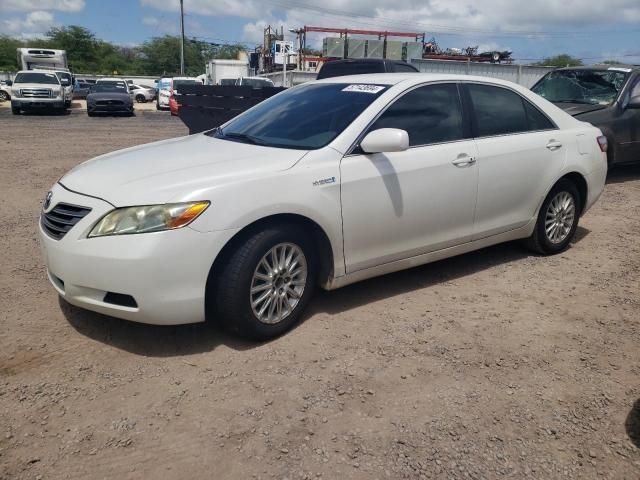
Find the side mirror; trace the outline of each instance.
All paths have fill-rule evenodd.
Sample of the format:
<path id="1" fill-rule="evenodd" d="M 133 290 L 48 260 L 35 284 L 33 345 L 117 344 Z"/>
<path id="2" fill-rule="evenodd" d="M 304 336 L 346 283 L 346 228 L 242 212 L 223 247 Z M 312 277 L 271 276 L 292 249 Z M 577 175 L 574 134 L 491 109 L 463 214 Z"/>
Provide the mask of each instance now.
<path id="1" fill-rule="evenodd" d="M 627 108 L 634 109 L 640 109 L 640 95 L 636 95 L 636 96 L 630 98 Z"/>
<path id="2" fill-rule="evenodd" d="M 12 86 L 13 84 L 14 83 L 10 80 L 7 80 L 6 83 L 7 86 Z"/>
<path id="3" fill-rule="evenodd" d="M 385 153 L 405 151 L 409 148 L 409 138 L 408 134 L 405 130 L 390 128 L 383 128 L 369 132 L 360 143 L 361 149 L 366 153 Z"/>

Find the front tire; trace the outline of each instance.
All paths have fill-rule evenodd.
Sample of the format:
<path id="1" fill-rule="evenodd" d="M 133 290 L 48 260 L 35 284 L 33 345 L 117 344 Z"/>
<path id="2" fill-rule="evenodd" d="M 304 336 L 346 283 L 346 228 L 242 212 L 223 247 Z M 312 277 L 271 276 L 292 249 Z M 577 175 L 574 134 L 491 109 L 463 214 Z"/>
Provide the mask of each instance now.
<path id="1" fill-rule="evenodd" d="M 139 103 L 146 103 L 146 97 L 144 95 L 140 94 L 138 94 L 137 96 L 136 94 L 135 100 Z"/>
<path id="2" fill-rule="evenodd" d="M 16 107 L 12 107 L 11 110 L 13 115 L 20 115 L 21 111 L 21 109 Z"/>
<path id="3" fill-rule="evenodd" d="M 534 232 L 525 242 L 526 246 L 535 252 L 545 255 L 552 255 L 564 251 L 569 245 L 573 239 L 578 226 L 579 217 L 582 207 L 580 195 L 574 183 L 566 179 L 562 179 L 554 186 L 545 199 L 540 209 Z"/>
<path id="4" fill-rule="evenodd" d="M 208 293 L 213 296 L 217 314 L 225 326 L 241 336 L 254 340 L 267 340 L 278 336 L 289 330 L 299 321 L 315 290 L 317 279 L 317 263 L 312 239 L 297 227 L 290 225 L 274 226 L 248 236 L 224 262 L 211 285 L 213 291 Z"/>

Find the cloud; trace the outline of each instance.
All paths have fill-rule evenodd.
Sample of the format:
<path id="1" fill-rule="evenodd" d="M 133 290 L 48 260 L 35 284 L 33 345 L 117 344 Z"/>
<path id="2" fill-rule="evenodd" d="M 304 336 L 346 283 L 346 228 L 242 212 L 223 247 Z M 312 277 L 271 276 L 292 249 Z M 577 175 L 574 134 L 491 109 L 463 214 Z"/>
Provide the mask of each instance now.
<path id="1" fill-rule="evenodd" d="M 0 11 L 26 11 L 30 12 L 46 10 L 52 10 L 66 12 L 77 12 L 82 11 L 85 7 L 85 0 L 0 0 Z"/>
<path id="2" fill-rule="evenodd" d="M 27 38 L 42 37 L 52 27 L 56 25 L 54 17 L 50 12 L 37 10 L 27 14 L 25 17 L 14 17 L 0 21 L 0 33 L 27 39 Z"/>
<path id="3" fill-rule="evenodd" d="M 210 16 L 231 16 L 247 18 L 258 18 L 261 14 L 265 14 L 269 7 L 264 5 L 262 2 L 254 0 L 219 0 L 215 1 L 207 0 L 185 0 L 184 5 L 185 13 Z M 175 0 L 140 0 L 142 6 L 148 6 L 159 10 L 175 12 L 179 11 L 179 2 Z"/>

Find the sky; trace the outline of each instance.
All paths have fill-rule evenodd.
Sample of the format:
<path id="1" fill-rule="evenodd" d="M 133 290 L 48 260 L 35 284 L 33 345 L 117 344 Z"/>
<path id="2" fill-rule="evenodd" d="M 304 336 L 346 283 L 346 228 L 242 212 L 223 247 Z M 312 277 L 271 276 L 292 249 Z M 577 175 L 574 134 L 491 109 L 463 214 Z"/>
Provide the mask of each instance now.
<path id="1" fill-rule="evenodd" d="M 244 43 L 250 50 L 261 44 L 264 25 L 284 26 L 285 31 L 306 25 L 426 33 L 427 38 L 434 37 L 441 47 L 479 46 L 481 50 L 511 50 L 518 62 L 525 63 L 561 53 L 568 53 L 591 63 L 613 58 L 628 63 L 640 63 L 640 0 L 334 0 L 185 0 L 185 36 L 217 43 Z M 179 0 L 0 0 L 0 34 L 29 38 L 41 36 L 52 26 L 81 25 L 93 31 L 99 38 L 124 46 L 138 45 L 151 37 L 179 33 Z M 323 37 L 333 34 L 311 34 L 307 37 L 309 46 L 319 48 Z M 295 34 L 288 34 L 286 39 L 295 40 Z"/>

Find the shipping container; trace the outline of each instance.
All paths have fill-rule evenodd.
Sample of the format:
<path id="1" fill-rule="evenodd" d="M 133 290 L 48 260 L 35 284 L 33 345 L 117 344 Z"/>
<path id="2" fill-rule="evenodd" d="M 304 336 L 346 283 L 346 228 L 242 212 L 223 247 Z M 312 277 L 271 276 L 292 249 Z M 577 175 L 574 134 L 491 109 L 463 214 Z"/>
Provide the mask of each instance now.
<path id="1" fill-rule="evenodd" d="M 323 57 L 336 58 L 344 58 L 345 50 L 345 43 L 344 39 L 337 37 L 327 37 L 323 39 Z"/>
<path id="2" fill-rule="evenodd" d="M 366 57 L 369 58 L 384 58 L 384 40 L 367 40 Z"/>
<path id="3" fill-rule="evenodd" d="M 403 54 L 403 49 L 404 45 L 403 42 L 397 41 L 386 41 L 386 53 L 385 58 L 393 60 L 402 60 Z"/>
<path id="4" fill-rule="evenodd" d="M 347 42 L 348 58 L 365 58 L 366 40 L 362 39 L 349 38 Z"/>

